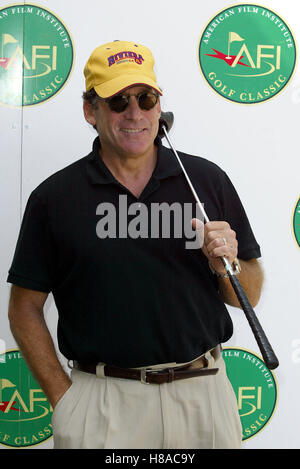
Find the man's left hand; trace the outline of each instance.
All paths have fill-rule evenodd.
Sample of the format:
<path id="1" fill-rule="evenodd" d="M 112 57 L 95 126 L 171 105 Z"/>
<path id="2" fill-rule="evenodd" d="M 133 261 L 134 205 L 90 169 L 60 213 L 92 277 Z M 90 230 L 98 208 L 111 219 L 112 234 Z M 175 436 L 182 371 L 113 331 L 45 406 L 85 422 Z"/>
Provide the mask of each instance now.
<path id="1" fill-rule="evenodd" d="M 238 250 L 238 244 L 235 231 L 231 229 L 230 225 L 224 221 L 211 221 L 204 224 L 204 240 L 202 249 L 204 254 L 208 259 L 212 269 L 221 274 L 226 272 L 220 257 L 225 256 L 231 265 L 237 256 Z M 203 235 L 203 224 L 197 219 L 192 219 L 192 227 L 198 231 L 202 229 L 202 237 Z"/>

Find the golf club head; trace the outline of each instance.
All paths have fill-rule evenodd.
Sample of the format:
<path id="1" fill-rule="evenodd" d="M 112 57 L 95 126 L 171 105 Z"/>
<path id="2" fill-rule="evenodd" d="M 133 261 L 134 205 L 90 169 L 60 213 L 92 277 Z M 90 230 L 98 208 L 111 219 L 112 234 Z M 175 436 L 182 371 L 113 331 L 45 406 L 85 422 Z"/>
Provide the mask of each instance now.
<path id="1" fill-rule="evenodd" d="M 174 121 L 174 114 L 171 112 L 161 112 L 161 116 L 159 120 L 159 128 L 158 135 L 162 137 L 164 136 L 164 133 L 162 127 L 165 126 L 168 133 L 171 129 Z"/>

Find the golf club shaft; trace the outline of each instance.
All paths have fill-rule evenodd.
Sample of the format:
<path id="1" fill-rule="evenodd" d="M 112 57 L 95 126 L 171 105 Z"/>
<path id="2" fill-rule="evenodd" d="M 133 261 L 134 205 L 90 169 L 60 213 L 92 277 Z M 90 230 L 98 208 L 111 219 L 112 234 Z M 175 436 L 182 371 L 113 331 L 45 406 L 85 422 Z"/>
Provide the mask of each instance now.
<path id="1" fill-rule="evenodd" d="M 181 167 L 189 186 L 193 194 L 199 208 L 203 216 L 205 221 L 208 222 L 210 221 L 204 209 L 203 205 L 202 205 L 196 192 L 184 167 L 178 155 L 176 150 L 173 146 L 169 138 L 168 133 L 165 127 L 166 126 L 162 126 L 165 136 L 169 144 L 179 163 Z M 228 261 L 225 257 L 222 257 L 221 259 L 225 268 L 227 272 L 229 272 L 233 274 L 233 270 L 232 267 Z"/>
<path id="2" fill-rule="evenodd" d="M 226 271 L 227 272 L 232 286 L 249 323 L 264 360 L 269 369 L 275 369 L 279 364 L 278 360 L 255 313 L 237 277 L 234 273 L 231 265 L 226 257 L 222 255 L 221 259 Z M 165 125 L 162 125 L 162 129 L 169 144 L 181 167 L 190 188 L 193 194 L 199 208 L 206 222 L 210 221 L 204 209 L 185 169 L 178 155 L 169 138 Z"/>

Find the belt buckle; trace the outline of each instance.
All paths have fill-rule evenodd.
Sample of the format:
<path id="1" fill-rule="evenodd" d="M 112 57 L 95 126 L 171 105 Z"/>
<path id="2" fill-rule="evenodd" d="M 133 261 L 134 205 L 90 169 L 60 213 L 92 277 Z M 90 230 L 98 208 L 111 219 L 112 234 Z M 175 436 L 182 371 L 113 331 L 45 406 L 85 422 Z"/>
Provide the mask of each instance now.
<path id="1" fill-rule="evenodd" d="M 151 371 L 146 369 L 141 369 L 141 383 L 149 385 L 151 383 L 147 382 L 146 377 L 147 379 L 146 373 L 147 375 L 147 371 Z"/>
<path id="2" fill-rule="evenodd" d="M 141 369 L 141 383 L 149 385 L 150 384 L 152 383 L 147 382 L 146 377 L 147 379 L 147 372 L 154 374 L 156 374 L 160 371 L 157 370 L 149 369 Z"/>

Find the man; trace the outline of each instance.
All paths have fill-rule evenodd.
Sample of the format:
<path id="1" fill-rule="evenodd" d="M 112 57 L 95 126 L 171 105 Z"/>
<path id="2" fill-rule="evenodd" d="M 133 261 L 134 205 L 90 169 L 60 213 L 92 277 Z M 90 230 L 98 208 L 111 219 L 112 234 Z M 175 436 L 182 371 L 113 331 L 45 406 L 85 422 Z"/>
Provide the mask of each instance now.
<path id="1" fill-rule="evenodd" d="M 260 250 L 239 199 L 225 172 L 209 161 L 181 153 L 181 158 L 193 179 L 212 222 L 204 225 L 204 243 L 202 249 L 186 249 L 184 237 L 178 238 L 172 230 L 167 237 L 139 232 L 137 224 L 134 237 L 129 235 L 137 208 L 142 207 L 149 223 L 140 217 L 140 225 L 151 227 L 153 210 L 159 204 L 195 204 L 179 165 L 169 149 L 163 147 L 158 136 L 161 92 L 153 70 L 154 60 L 148 48 L 131 42 L 115 41 L 96 48 L 85 67 L 86 88 L 83 107 L 85 119 L 99 132 L 91 153 L 48 178 L 32 192 L 27 205 L 8 281 L 13 283 L 9 308 L 11 329 L 26 361 L 54 408 L 53 426 L 54 448 L 239 448 L 241 444 L 241 428 L 235 397 L 227 377 L 219 346 L 232 336 L 232 323 L 223 303 L 239 306 L 220 259 L 223 255 L 233 264 L 252 304 L 258 303 L 262 282 L 262 272 L 256 258 L 260 256 Z M 43 316 L 43 305 L 51 291 L 58 310 L 58 344 L 63 355 L 74 364 L 70 378 L 59 362 Z M 202 225 L 193 214 L 193 227 L 201 232 Z"/>

